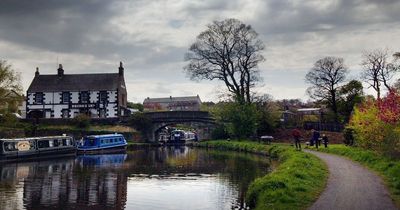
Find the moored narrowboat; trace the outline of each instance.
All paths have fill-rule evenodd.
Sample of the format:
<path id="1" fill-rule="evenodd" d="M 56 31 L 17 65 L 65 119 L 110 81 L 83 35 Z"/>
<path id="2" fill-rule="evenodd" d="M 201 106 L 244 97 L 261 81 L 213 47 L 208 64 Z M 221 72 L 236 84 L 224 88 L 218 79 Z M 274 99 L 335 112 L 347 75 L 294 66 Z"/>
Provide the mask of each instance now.
<path id="1" fill-rule="evenodd" d="M 78 153 L 82 154 L 83 153 L 106 153 L 118 151 L 125 150 L 127 145 L 127 142 L 122 134 L 107 134 L 105 135 L 93 135 L 84 137 L 79 143 L 77 147 L 77 149 Z"/>
<path id="2" fill-rule="evenodd" d="M 66 136 L 50 136 L 48 137 L 34 137 L 30 138 L 8 139 L 0 139 L 0 161 L 18 160 L 31 159 L 48 156 L 62 156 L 75 155 L 76 151 L 75 142 L 72 137 Z"/>

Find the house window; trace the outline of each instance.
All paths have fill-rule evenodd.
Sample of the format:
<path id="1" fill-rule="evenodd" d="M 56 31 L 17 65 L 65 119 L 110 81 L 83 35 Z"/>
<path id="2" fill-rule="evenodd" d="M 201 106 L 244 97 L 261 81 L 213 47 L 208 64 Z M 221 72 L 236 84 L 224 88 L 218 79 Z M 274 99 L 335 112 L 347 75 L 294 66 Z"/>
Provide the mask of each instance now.
<path id="1" fill-rule="evenodd" d="M 42 104 L 43 102 L 43 93 L 36 93 L 35 96 L 35 103 L 38 104 Z"/>
<path id="2" fill-rule="evenodd" d="M 99 117 L 102 118 L 106 118 L 106 110 L 104 109 L 100 109 L 99 112 Z"/>
<path id="3" fill-rule="evenodd" d="M 67 109 L 63 109 L 62 112 L 62 118 L 69 118 L 69 111 Z"/>
<path id="4" fill-rule="evenodd" d="M 70 93 L 68 92 L 63 92 L 62 95 L 62 103 L 67 104 L 70 102 Z"/>
<path id="5" fill-rule="evenodd" d="M 103 103 L 107 102 L 107 92 L 105 91 L 101 91 L 99 97 L 99 99 L 100 103 L 105 104 Z"/>
<path id="6" fill-rule="evenodd" d="M 80 97 L 80 103 L 89 103 L 89 93 L 85 91 L 86 92 L 81 92 Z"/>

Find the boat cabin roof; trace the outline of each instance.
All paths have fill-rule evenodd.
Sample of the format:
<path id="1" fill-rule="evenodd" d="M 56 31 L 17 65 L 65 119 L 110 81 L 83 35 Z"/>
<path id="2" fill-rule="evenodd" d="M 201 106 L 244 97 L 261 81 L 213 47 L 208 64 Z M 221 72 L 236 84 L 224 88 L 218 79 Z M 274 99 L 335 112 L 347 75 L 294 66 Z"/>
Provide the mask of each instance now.
<path id="1" fill-rule="evenodd" d="M 7 139 L 0 139 L 0 141 L 23 141 L 32 140 L 49 139 L 55 139 L 68 138 L 72 138 L 69 136 L 47 136 L 45 137 L 35 137 L 23 138 Z"/>
<path id="2" fill-rule="evenodd" d="M 104 138 L 119 137 L 123 137 L 123 135 L 121 134 L 119 134 L 115 133 L 117 134 L 113 134 L 97 135 L 92 135 L 86 137 L 88 138 Z"/>

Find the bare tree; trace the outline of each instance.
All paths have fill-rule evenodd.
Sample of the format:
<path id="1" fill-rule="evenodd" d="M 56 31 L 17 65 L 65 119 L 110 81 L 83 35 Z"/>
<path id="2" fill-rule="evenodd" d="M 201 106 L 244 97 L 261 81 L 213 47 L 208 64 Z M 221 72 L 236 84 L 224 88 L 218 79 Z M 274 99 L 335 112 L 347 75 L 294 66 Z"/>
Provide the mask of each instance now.
<path id="1" fill-rule="evenodd" d="M 189 50 L 184 59 L 190 63 L 185 67 L 185 70 L 192 80 L 219 80 L 223 81 L 229 92 L 234 96 L 235 100 L 241 103 L 251 103 L 251 88 L 255 86 L 261 79 L 259 73 L 258 64 L 265 60 L 261 52 L 265 49 L 255 30 L 249 25 L 247 25 L 236 19 L 227 19 L 222 21 L 215 21 L 211 24 L 207 26 L 207 29 L 198 35 L 195 42 L 190 46 Z"/>
<path id="2" fill-rule="evenodd" d="M 315 99 L 321 102 L 326 101 L 334 113 L 337 121 L 337 112 L 338 114 L 337 103 L 339 99 L 337 94 L 340 83 L 344 82 L 348 71 L 346 65 L 345 67 L 343 58 L 331 57 L 326 57 L 319 60 L 315 63 L 313 68 L 307 73 L 306 78 L 306 82 L 313 85 L 307 89 L 307 93 L 309 94 L 311 98 Z"/>
<path id="3" fill-rule="evenodd" d="M 363 68 L 362 79 L 370 85 L 377 93 L 377 98 L 380 99 L 381 94 L 382 86 L 386 87 L 387 90 L 391 91 L 393 88 L 389 83 L 398 69 L 393 63 L 388 63 L 388 54 L 387 50 L 375 50 L 373 51 L 365 52 L 363 55 L 363 59 L 361 64 Z M 396 57 L 396 54 L 393 55 Z"/>

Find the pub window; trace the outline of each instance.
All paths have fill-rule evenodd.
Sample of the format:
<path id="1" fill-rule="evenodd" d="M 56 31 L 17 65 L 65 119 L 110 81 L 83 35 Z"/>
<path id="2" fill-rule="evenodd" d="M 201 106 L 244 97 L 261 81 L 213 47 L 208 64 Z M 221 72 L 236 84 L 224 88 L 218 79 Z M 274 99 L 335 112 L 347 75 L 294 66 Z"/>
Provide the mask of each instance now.
<path id="1" fill-rule="evenodd" d="M 64 109 L 60 112 L 62 112 L 62 118 L 69 118 L 69 113 L 68 109 Z"/>
<path id="2" fill-rule="evenodd" d="M 107 102 L 107 92 L 105 91 L 101 91 L 99 97 L 100 102 L 103 103 Z"/>
<path id="3" fill-rule="evenodd" d="M 81 92 L 80 99 L 81 101 L 79 102 L 84 103 L 88 103 L 89 101 L 89 93 L 85 91 L 86 92 Z"/>
<path id="4" fill-rule="evenodd" d="M 43 93 L 36 93 L 35 96 L 35 103 L 38 104 L 42 104 L 43 102 Z"/>
<path id="5" fill-rule="evenodd" d="M 62 103 L 66 104 L 70 102 L 70 93 L 68 92 L 63 92 L 62 95 Z"/>
<path id="6" fill-rule="evenodd" d="M 100 109 L 99 112 L 99 117 L 101 118 L 105 118 L 106 116 L 106 110 L 104 109 Z"/>

